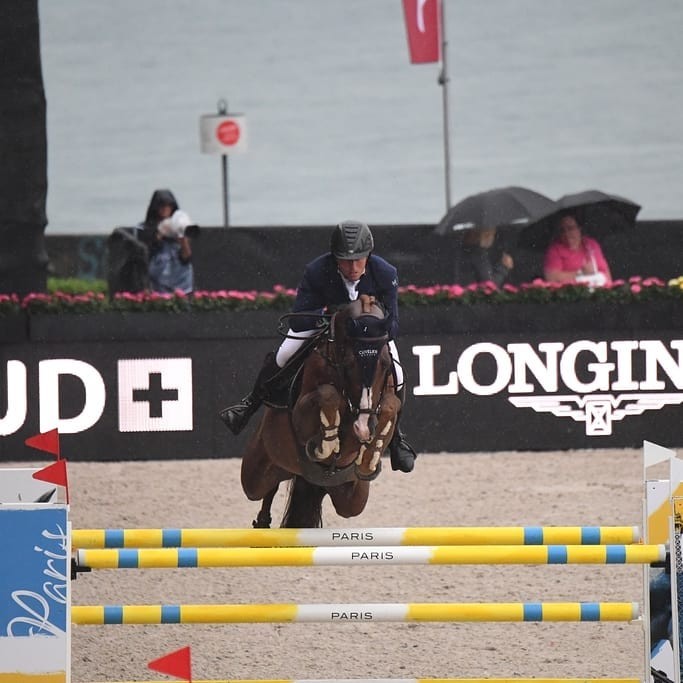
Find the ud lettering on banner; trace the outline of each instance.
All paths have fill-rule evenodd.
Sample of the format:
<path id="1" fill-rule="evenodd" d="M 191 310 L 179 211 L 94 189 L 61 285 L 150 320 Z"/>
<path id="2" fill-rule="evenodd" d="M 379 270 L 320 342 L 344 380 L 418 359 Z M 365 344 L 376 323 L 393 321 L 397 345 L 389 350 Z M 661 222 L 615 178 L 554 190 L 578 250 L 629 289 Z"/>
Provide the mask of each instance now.
<path id="1" fill-rule="evenodd" d="M 410 55 L 410 60 L 412 64 L 436 62 L 440 60 L 440 0 L 403 0 L 403 5 Z"/>

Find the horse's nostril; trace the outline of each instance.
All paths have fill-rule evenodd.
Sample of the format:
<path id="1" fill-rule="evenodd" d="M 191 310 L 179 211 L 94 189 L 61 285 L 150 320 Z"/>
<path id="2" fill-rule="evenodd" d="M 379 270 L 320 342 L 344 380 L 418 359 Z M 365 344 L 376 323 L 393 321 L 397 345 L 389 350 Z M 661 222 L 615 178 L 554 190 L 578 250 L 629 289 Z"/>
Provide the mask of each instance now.
<path id="1" fill-rule="evenodd" d="M 354 422 L 353 427 L 354 433 L 360 442 L 365 444 L 370 442 L 372 439 L 372 432 L 368 428 L 367 421 L 359 420 Z"/>

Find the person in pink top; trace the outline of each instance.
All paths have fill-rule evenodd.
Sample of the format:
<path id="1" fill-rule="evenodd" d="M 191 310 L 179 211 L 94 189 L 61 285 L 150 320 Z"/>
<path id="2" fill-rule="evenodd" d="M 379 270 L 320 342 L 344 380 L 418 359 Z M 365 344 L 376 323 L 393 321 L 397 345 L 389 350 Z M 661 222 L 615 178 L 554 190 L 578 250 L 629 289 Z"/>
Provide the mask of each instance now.
<path id="1" fill-rule="evenodd" d="M 544 261 L 544 277 L 547 282 L 570 283 L 584 283 L 590 286 L 603 286 L 612 282 L 611 271 L 598 242 L 594 239 L 583 235 L 582 229 L 574 216 L 570 214 L 565 214 L 558 220 L 555 238 L 546 251 Z"/>

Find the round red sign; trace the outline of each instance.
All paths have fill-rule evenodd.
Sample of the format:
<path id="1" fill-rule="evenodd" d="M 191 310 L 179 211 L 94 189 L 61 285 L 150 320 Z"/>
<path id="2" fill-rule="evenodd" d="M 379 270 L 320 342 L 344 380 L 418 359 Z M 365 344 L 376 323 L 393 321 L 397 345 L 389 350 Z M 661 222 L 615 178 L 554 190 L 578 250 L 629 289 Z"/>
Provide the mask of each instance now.
<path id="1" fill-rule="evenodd" d="M 235 121 L 230 120 L 224 121 L 216 127 L 216 137 L 221 144 L 226 145 L 234 145 L 239 141 L 240 135 L 240 129 L 238 124 Z"/>

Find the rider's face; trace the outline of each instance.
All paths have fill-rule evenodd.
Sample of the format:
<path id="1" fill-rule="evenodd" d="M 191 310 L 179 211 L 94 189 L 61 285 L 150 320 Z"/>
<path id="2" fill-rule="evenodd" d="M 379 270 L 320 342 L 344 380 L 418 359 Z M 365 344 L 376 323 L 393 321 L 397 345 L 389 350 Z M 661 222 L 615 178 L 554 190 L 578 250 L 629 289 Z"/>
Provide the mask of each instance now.
<path id="1" fill-rule="evenodd" d="M 337 259 L 337 263 L 338 269 L 344 277 L 348 280 L 354 281 L 359 280 L 365 271 L 367 260 L 368 257 L 354 260 Z"/>

